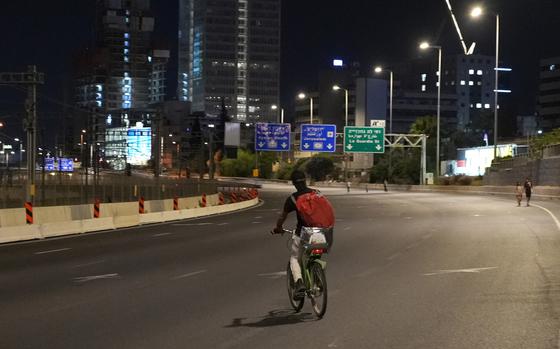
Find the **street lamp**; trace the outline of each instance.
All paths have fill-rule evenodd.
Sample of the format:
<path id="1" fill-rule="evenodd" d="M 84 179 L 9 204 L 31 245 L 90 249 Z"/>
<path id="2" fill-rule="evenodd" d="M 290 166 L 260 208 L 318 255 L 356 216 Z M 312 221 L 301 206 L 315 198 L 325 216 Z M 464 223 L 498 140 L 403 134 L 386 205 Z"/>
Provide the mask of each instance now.
<path id="1" fill-rule="evenodd" d="M 304 93 L 302 92 L 298 94 L 298 99 L 303 100 L 307 98 L 309 98 L 310 102 L 310 124 L 313 124 L 313 98 L 310 96 L 308 96 Z"/>
<path id="2" fill-rule="evenodd" d="M 392 134 L 392 130 L 393 110 L 393 72 L 392 70 L 384 69 L 389 72 L 390 78 L 390 98 L 389 105 L 389 133 Z M 385 70 L 380 66 L 378 66 L 374 68 L 374 72 L 378 74 L 382 73 Z"/>
<path id="3" fill-rule="evenodd" d="M 278 106 L 274 104 L 274 105 L 271 106 L 271 110 L 277 111 L 276 110 L 280 109 L 280 123 L 284 123 L 284 110 L 283 108 L 279 108 Z"/>
<path id="4" fill-rule="evenodd" d="M 498 95 L 499 89 L 498 85 L 499 59 L 499 49 L 500 27 L 500 17 L 497 13 L 495 14 L 496 20 L 496 33 L 495 56 L 495 67 L 494 71 L 495 75 L 494 101 L 494 159 L 497 155 L 498 127 Z M 477 6 L 472 9 L 470 14 L 472 18 L 477 18 L 481 17 L 485 13 L 481 7 Z"/>
<path id="5" fill-rule="evenodd" d="M 432 49 L 438 49 L 438 81 L 437 88 L 438 86 L 437 99 L 437 117 L 436 154 L 436 178 L 439 178 L 440 170 L 440 131 L 441 97 L 441 79 L 442 51 L 442 47 L 440 46 L 431 45 L 427 42 L 422 42 L 418 47 L 423 50 Z"/>
<path id="6" fill-rule="evenodd" d="M 340 87 L 339 85 L 333 85 L 332 89 L 335 91 L 344 90 L 345 94 L 345 126 L 348 126 L 348 103 L 349 99 L 348 96 L 349 92 L 348 89 Z M 343 150 L 344 158 L 344 179 L 345 183 L 347 182 L 348 162 L 348 157 L 344 151 Z"/>
<path id="7" fill-rule="evenodd" d="M 344 90 L 345 94 L 345 126 L 348 126 L 349 109 L 348 104 L 349 106 L 349 93 L 348 89 L 340 87 L 339 85 L 333 85 L 332 89 L 335 91 Z"/>

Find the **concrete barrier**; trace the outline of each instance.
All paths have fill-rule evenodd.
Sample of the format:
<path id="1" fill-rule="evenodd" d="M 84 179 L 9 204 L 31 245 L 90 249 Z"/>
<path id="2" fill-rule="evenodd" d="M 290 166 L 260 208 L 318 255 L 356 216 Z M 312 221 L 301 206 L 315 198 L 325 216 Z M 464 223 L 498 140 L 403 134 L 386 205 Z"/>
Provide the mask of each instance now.
<path id="1" fill-rule="evenodd" d="M 93 218 L 93 205 L 39 207 L 35 208 L 36 224 L 30 225 L 25 224 L 25 209 L 14 209 L 0 210 L 0 243 L 28 240 L 114 229 L 133 226 L 206 216 L 235 211 L 256 205 L 259 201 L 257 198 L 233 204 L 218 205 L 220 197 L 216 194 L 207 196 L 210 206 L 203 208 L 197 206 L 201 197 L 182 198 L 182 207 L 193 207 L 184 209 L 173 211 L 173 200 L 146 201 L 147 213 L 138 214 L 138 202 L 112 203 L 101 204 L 100 218 Z"/>
<path id="2" fill-rule="evenodd" d="M 4 209 L 0 210 L 0 228 L 26 225 L 25 212 L 25 208 L 15 208 L 13 209 Z"/>
<path id="3" fill-rule="evenodd" d="M 86 219 L 81 221 L 82 223 L 82 232 L 85 233 L 90 232 L 107 230 L 111 230 L 115 229 L 114 221 L 112 217 L 105 217 L 107 218 Z"/>
<path id="4" fill-rule="evenodd" d="M 12 242 L 37 239 L 43 238 L 40 232 L 40 226 L 36 225 L 20 225 L 22 226 L 0 227 L 0 243 Z"/>

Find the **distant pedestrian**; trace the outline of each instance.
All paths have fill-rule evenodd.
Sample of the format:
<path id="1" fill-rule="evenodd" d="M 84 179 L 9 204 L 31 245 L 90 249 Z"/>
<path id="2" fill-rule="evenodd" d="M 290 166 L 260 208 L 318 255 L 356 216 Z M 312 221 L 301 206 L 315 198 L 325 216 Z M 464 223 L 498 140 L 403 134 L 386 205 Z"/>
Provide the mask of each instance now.
<path id="1" fill-rule="evenodd" d="M 386 192 L 388 192 L 388 186 L 387 188 L 388 182 L 386 177 L 383 182 L 384 190 Z"/>
<path id="2" fill-rule="evenodd" d="M 524 185 L 525 194 L 527 201 L 527 206 L 530 206 L 530 202 L 532 191 L 532 184 L 528 177 L 526 179 Z"/>
<path id="3" fill-rule="evenodd" d="M 515 191 L 517 202 L 518 202 L 518 206 L 520 206 L 522 200 L 523 194 L 523 188 L 520 183 L 521 182 L 517 182 Z"/>

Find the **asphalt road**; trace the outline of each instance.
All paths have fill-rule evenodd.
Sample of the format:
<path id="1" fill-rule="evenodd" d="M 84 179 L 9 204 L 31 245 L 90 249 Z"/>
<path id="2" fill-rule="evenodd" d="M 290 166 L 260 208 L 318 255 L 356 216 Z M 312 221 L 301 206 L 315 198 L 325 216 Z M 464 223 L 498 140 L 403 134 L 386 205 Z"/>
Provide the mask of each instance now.
<path id="1" fill-rule="evenodd" d="M 328 258 L 329 305 L 325 317 L 318 321 L 313 317 L 308 303 L 299 315 L 290 310 L 285 288 L 285 267 L 288 257 L 285 237 L 268 235 L 289 188 L 282 186 L 270 186 L 264 190 L 262 206 L 234 214 L 60 239 L 0 246 L 0 348 L 374 348 L 558 348 L 560 319 L 560 227 L 552 216 L 560 217 L 560 204 L 553 202 L 534 202 L 542 207 L 517 207 L 513 200 L 477 196 L 422 193 L 346 193 L 339 189 L 325 190 L 336 208 L 337 220 L 334 247 Z"/>

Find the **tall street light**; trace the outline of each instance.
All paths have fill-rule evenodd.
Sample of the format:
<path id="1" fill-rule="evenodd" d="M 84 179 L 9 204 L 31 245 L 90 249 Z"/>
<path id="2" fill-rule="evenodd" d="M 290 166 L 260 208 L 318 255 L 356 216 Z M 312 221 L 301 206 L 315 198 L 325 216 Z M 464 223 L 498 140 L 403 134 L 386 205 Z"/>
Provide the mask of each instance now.
<path id="1" fill-rule="evenodd" d="M 344 90 L 345 92 L 345 126 L 348 126 L 348 117 L 349 111 L 348 113 L 349 107 L 348 108 L 349 102 L 349 93 L 348 89 L 340 87 L 339 85 L 333 85 L 332 89 L 335 91 Z M 344 181 L 347 182 L 348 157 L 347 156 L 345 152 L 343 152 L 344 156 Z"/>
<path id="2" fill-rule="evenodd" d="M 311 96 L 307 96 L 304 92 L 298 94 L 298 99 L 303 100 L 307 98 L 309 98 L 310 102 L 310 124 L 313 124 L 313 99 Z"/>
<path id="3" fill-rule="evenodd" d="M 437 118 L 436 153 L 436 178 L 439 178 L 440 172 L 440 131 L 441 97 L 441 80 L 442 50 L 442 46 L 431 45 L 427 42 L 422 42 L 419 47 L 419 48 L 423 50 L 432 49 L 438 49 L 438 69 L 437 100 Z"/>
<path id="4" fill-rule="evenodd" d="M 389 133 L 392 134 L 392 130 L 393 110 L 393 72 L 392 70 L 384 69 L 380 66 L 378 66 L 374 68 L 374 72 L 378 74 L 383 73 L 381 72 L 385 71 L 389 72 L 390 78 L 390 89 L 389 114 Z"/>
<path id="5" fill-rule="evenodd" d="M 283 108 L 279 108 L 278 106 L 274 104 L 274 105 L 271 106 L 271 109 L 275 111 L 279 109 L 280 109 L 280 123 L 284 123 L 284 110 Z"/>
<path id="6" fill-rule="evenodd" d="M 499 52 L 500 22 L 500 18 L 499 14 L 495 14 L 496 18 L 496 33 L 495 56 L 495 67 L 494 71 L 495 75 L 494 100 L 494 160 L 497 156 L 498 129 L 498 95 L 499 89 L 498 85 L 499 59 Z M 477 6 L 472 9 L 470 14 L 472 18 L 477 18 L 481 17 L 484 13 L 483 9 Z"/>

